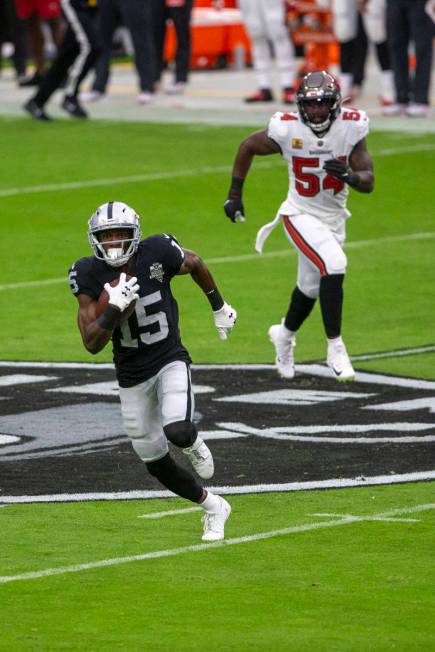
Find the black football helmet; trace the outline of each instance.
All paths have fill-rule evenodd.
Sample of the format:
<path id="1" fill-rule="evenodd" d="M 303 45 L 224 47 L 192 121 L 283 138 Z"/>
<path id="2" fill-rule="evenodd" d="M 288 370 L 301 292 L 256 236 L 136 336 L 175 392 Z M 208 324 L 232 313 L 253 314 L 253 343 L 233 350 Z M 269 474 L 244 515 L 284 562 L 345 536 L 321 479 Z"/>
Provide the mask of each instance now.
<path id="1" fill-rule="evenodd" d="M 341 97 L 340 87 L 336 79 L 331 75 L 325 71 L 310 72 L 302 79 L 296 95 L 296 101 L 302 121 L 317 135 L 321 135 L 327 132 L 340 111 L 342 98 Z"/>

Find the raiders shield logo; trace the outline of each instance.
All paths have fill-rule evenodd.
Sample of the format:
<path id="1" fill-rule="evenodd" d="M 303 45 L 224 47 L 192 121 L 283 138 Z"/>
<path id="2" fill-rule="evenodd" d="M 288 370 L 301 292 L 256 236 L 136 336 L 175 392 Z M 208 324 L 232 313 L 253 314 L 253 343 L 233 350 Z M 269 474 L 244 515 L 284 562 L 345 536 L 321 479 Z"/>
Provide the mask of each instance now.
<path id="1" fill-rule="evenodd" d="M 164 273 L 163 267 L 161 263 L 155 262 L 150 267 L 150 279 L 156 279 L 160 282 L 163 283 Z"/>

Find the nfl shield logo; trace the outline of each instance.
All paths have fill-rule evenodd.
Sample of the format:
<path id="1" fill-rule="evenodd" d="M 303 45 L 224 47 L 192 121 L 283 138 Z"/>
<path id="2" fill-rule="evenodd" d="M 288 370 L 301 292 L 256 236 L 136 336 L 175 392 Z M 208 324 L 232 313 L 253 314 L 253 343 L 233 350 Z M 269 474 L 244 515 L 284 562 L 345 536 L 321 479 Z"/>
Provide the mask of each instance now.
<path id="1" fill-rule="evenodd" d="M 161 263 L 155 262 L 150 267 L 150 279 L 156 279 L 160 282 L 163 283 L 164 273 L 163 267 Z"/>

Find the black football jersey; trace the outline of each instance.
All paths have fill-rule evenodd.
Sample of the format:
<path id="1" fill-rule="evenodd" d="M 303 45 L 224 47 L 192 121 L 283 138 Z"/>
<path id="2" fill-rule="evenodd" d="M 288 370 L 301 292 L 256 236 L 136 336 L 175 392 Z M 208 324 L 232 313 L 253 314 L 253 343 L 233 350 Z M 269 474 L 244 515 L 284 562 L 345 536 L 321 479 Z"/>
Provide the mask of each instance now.
<path id="1" fill-rule="evenodd" d="M 132 273 L 137 277 L 140 288 L 135 310 L 131 317 L 114 330 L 112 336 L 114 361 L 119 384 L 123 387 L 130 387 L 142 382 L 153 376 L 165 365 L 176 360 L 183 360 L 190 364 L 190 357 L 181 342 L 178 320 L 178 305 L 172 294 L 170 284 L 172 277 L 178 273 L 185 255 L 174 236 L 163 234 L 157 234 L 142 240 L 139 244 L 135 259 L 135 268 Z M 69 270 L 69 279 L 72 292 L 76 295 L 85 294 L 97 301 L 106 282 L 110 282 L 119 277 L 120 271 L 93 256 L 80 259 Z"/>

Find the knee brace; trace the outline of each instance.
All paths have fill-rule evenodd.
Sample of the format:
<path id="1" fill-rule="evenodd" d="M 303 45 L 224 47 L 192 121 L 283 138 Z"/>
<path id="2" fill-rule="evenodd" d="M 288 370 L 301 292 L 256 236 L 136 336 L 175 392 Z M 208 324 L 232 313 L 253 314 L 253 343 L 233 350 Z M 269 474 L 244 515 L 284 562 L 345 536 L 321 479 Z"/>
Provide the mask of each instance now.
<path id="1" fill-rule="evenodd" d="M 203 489 L 189 472 L 177 465 L 168 452 L 163 458 L 146 463 L 146 467 L 151 475 L 157 478 L 160 483 L 171 491 L 179 496 L 191 501 L 197 503 L 201 500 L 203 493 Z"/>
<path id="2" fill-rule="evenodd" d="M 174 422 L 164 426 L 164 432 L 168 440 L 179 448 L 186 448 L 191 446 L 197 438 L 197 430 L 195 425 L 190 421 L 185 420 L 183 421 Z"/>

